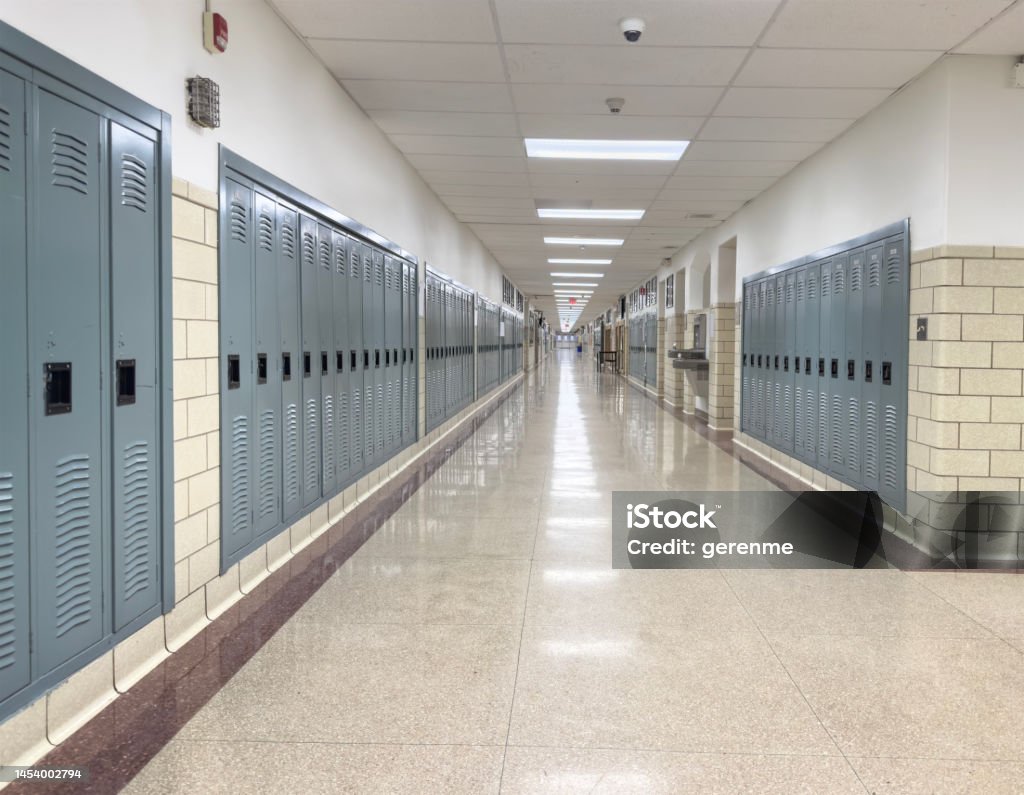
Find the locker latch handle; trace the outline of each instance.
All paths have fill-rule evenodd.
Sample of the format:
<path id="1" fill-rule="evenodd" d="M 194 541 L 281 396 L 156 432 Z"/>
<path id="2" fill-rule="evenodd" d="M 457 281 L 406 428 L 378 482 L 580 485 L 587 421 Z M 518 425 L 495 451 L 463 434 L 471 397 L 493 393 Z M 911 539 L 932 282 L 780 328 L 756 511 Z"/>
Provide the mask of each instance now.
<path id="1" fill-rule="evenodd" d="M 748 356 L 747 354 L 743 354 L 743 366 L 747 366 L 747 362 Z"/>
<path id="2" fill-rule="evenodd" d="M 882 383 L 885 385 L 892 385 L 892 363 L 884 361 L 882 363 Z"/>
<path id="3" fill-rule="evenodd" d="M 340 373 L 344 371 L 344 351 L 340 350 L 336 350 L 335 363 L 336 368 L 336 372 Z"/>
<path id="4" fill-rule="evenodd" d="M 775 355 L 774 360 L 774 369 L 777 370 L 779 369 L 779 355 Z"/>
<path id="5" fill-rule="evenodd" d="M 805 374 L 811 375 L 811 357 L 805 357 L 805 366 L 804 368 Z"/>
<path id="6" fill-rule="evenodd" d="M 370 357 L 369 356 L 369 349 L 364 349 L 363 353 L 364 355 L 363 360 L 364 358 L 364 365 L 363 363 L 364 370 L 369 368 Z"/>
<path id="7" fill-rule="evenodd" d="M 329 357 L 327 351 L 321 351 L 321 375 L 327 375 L 329 371 Z"/>
<path id="8" fill-rule="evenodd" d="M 393 349 L 392 352 L 392 359 L 394 364 L 398 366 L 398 349 Z"/>
<path id="9" fill-rule="evenodd" d="M 236 389 L 240 388 L 240 357 L 236 354 L 232 354 L 227 357 L 228 370 L 227 375 L 228 385 L 228 389 Z"/>
<path id="10" fill-rule="evenodd" d="M 307 351 L 303 351 L 303 360 L 304 378 L 308 378 L 311 377 L 312 371 L 311 356 L 311 352 Z"/>
<path id="11" fill-rule="evenodd" d="M 44 368 L 45 391 L 44 392 L 45 414 L 49 415 L 69 413 L 72 411 L 72 364 L 69 362 L 45 363 Z"/>
<path id="12" fill-rule="evenodd" d="M 831 361 L 831 376 L 833 379 L 838 378 L 838 359 L 834 358 Z"/>
<path id="13" fill-rule="evenodd" d="M 855 360 L 849 359 L 847 363 L 847 376 L 848 380 L 855 380 Z"/>
<path id="14" fill-rule="evenodd" d="M 291 369 L 291 357 L 290 353 L 286 352 L 282 354 L 282 381 L 290 381 L 292 376 Z"/>
<path id="15" fill-rule="evenodd" d="M 789 357 L 785 355 L 784 360 L 784 372 L 789 372 Z"/>
<path id="16" fill-rule="evenodd" d="M 818 377 L 825 377 L 825 358 L 818 358 Z"/>
<path id="17" fill-rule="evenodd" d="M 117 395 L 116 402 L 118 406 L 136 404 L 136 361 L 132 359 L 122 359 L 115 362 Z"/>
<path id="18" fill-rule="evenodd" d="M 375 353 L 374 366 L 375 368 L 379 368 L 381 362 L 380 349 L 375 349 Z"/>
<path id="19" fill-rule="evenodd" d="M 865 373 L 864 378 L 866 383 L 871 383 L 873 379 L 872 366 L 872 362 L 869 360 L 865 360 Z"/>
<path id="20" fill-rule="evenodd" d="M 266 353 L 257 353 L 257 384 L 266 384 L 268 377 L 268 358 Z"/>
<path id="21" fill-rule="evenodd" d="M 800 374 L 801 370 L 801 360 L 799 356 L 794 357 L 794 369 L 796 374 Z"/>
<path id="22" fill-rule="evenodd" d="M 357 367 L 357 351 L 354 349 L 350 349 L 350 372 L 354 372 Z"/>
<path id="23" fill-rule="evenodd" d="M 391 362 L 391 358 L 390 349 L 385 349 L 385 366 L 390 368 Z"/>

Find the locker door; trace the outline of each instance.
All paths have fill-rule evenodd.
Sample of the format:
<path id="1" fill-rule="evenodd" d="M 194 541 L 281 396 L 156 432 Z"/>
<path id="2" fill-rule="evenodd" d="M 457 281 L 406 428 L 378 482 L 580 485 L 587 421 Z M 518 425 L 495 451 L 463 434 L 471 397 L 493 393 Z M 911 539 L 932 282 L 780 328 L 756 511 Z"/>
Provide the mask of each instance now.
<path id="1" fill-rule="evenodd" d="M 863 361 L 860 372 L 862 394 L 863 418 L 861 433 L 861 448 L 863 452 L 863 484 L 866 489 L 876 491 L 880 490 L 880 474 L 881 414 L 880 404 L 881 358 L 880 342 L 882 323 L 882 278 L 884 258 L 884 244 L 876 244 L 868 248 L 865 254 L 862 337 L 863 341 Z"/>
<path id="2" fill-rule="evenodd" d="M 786 305 L 785 301 L 786 291 L 785 274 L 775 277 L 775 295 L 774 326 L 772 360 L 773 394 L 773 443 L 781 449 L 785 448 L 786 437 L 783 360 L 786 334 Z"/>
<path id="3" fill-rule="evenodd" d="M 352 239 L 349 245 L 348 336 L 348 368 L 350 388 L 350 436 L 349 449 L 352 477 L 356 478 L 365 472 L 364 430 L 365 416 L 363 407 L 364 395 L 364 367 L 363 306 L 364 284 L 363 255 L 364 244 Z"/>
<path id="4" fill-rule="evenodd" d="M 805 400 L 804 404 L 805 428 L 804 442 L 805 448 L 805 460 L 814 466 L 817 461 L 819 401 L 817 368 L 820 303 L 819 287 L 820 265 L 814 264 L 806 267 L 806 300 L 805 323 L 806 334 L 803 340 L 803 376 L 805 387 Z"/>
<path id="5" fill-rule="evenodd" d="M 276 366 L 281 380 L 281 406 L 280 413 L 282 425 L 281 443 L 282 457 L 282 521 L 286 523 L 302 508 L 302 436 L 301 432 L 302 402 L 302 342 L 300 312 L 300 266 L 297 248 L 299 217 L 294 210 L 278 203 L 276 231 L 277 273 L 277 294 L 276 298 L 279 334 L 279 359 Z"/>
<path id="6" fill-rule="evenodd" d="M 863 330 L 865 250 L 859 249 L 850 253 L 847 269 L 847 281 L 844 353 L 840 376 L 843 381 L 846 410 L 844 421 L 846 459 L 845 464 L 845 478 L 852 484 L 862 483 L 862 468 L 861 436 L 863 422 L 861 398 L 863 358 L 862 340 Z"/>
<path id="7" fill-rule="evenodd" d="M 819 323 L 817 368 L 818 420 L 817 469 L 828 472 L 830 465 L 830 398 L 832 387 L 832 379 L 830 373 L 830 340 L 832 321 L 832 260 L 825 260 L 820 263 L 819 292 Z"/>
<path id="8" fill-rule="evenodd" d="M 334 331 L 333 364 L 336 381 L 336 426 L 335 443 L 337 467 L 337 485 L 341 486 L 349 481 L 351 473 L 350 445 L 351 425 L 351 409 L 350 394 L 351 384 L 349 360 L 348 293 L 350 281 L 348 274 L 349 250 L 349 239 L 338 231 L 332 231 L 332 246 L 334 267 L 333 290 Z"/>
<path id="9" fill-rule="evenodd" d="M 765 402 L 764 411 L 764 431 L 765 439 L 771 443 L 775 442 L 774 421 L 774 372 L 772 368 L 772 364 L 775 348 L 775 315 L 775 277 L 769 277 L 766 282 L 764 327 L 765 331 L 764 376 L 765 380 L 764 395 Z"/>
<path id="10" fill-rule="evenodd" d="M 741 343 L 741 390 L 740 431 L 749 432 L 749 355 L 750 336 L 749 327 L 751 310 L 750 309 L 750 298 L 751 294 L 750 285 L 744 284 L 742 290 Z"/>
<path id="11" fill-rule="evenodd" d="M 280 339 L 278 312 L 278 256 L 276 244 L 277 201 L 256 190 L 254 201 L 255 263 L 254 276 L 255 298 L 255 369 L 254 376 L 256 432 L 253 459 L 255 470 L 255 487 L 253 496 L 256 535 L 270 531 L 280 523 L 281 444 L 282 432 L 280 423 L 281 389 L 278 343 Z"/>
<path id="12" fill-rule="evenodd" d="M 385 449 L 389 455 L 396 450 L 400 436 L 401 424 L 401 389 L 400 366 L 401 314 L 401 271 L 400 262 L 388 256 L 385 261 L 386 269 L 386 284 L 385 307 L 386 327 L 385 331 L 386 397 Z"/>
<path id="13" fill-rule="evenodd" d="M 109 130 L 110 140 L 111 307 L 112 359 L 106 371 L 112 375 L 113 443 L 112 457 L 113 539 L 113 629 L 118 630 L 161 603 L 160 539 L 160 421 L 161 391 L 156 379 L 160 304 L 157 288 L 159 283 L 156 160 L 156 142 L 111 122 Z"/>
<path id="14" fill-rule="evenodd" d="M 337 379 L 336 372 L 334 313 L 334 294 L 335 270 L 333 245 L 334 231 L 321 222 L 317 228 L 317 301 L 315 305 L 318 318 L 319 342 L 315 364 L 320 374 L 320 387 L 321 431 L 320 442 L 322 454 L 321 463 L 322 480 L 320 495 L 326 497 L 334 494 L 338 485 L 337 470 L 337 429 L 336 406 Z"/>
<path id="15" fill-rule="evenodd" d="M 405 298 L 404 343 L 408 351 L 406 363 L 405 412 L 405 432 L 403 436 L 403 443 L 408 444 L 414 441 L 417 435 L 418 375 L 418 321 L 417 280 L 416 265 L 406 264 L 407 280 L 407 290 Z"/>
<path id="16" fill-rule="evenodd" d="M 308 506 L 319 500 L 321 495 L 320 407 L 321 395 L 320 339 L 318 317 L 318 290 L 317 221 L 303 214 L 300 218 L 301 323 L 302 329 L 302 360 L 300 368 L 302 376 L 302 469 L 303 505 Z"/>
<path id="17" fill-rule="evenodd" d="M 880 398 L 881 412 L 881 497 L 897 507 L 901 507 L 906 499 L 906 407 L 908 331 L 906 321 L 908 314 L 907 256 L 905 239 L 900 235 L 885 240 L 882 298 Z"/>
<path id="18" fill-rule="evenodd" d="M 832 297 L 831 301 L 828 374 L 829 378 L 829 422 L 830 472 L 841 478 L 846 478 L 845 464 L 847 455 L 846 444 L 847 429 L 845 413 L 846 385 L 844 359 L 846 350 L 845 343 L 848 256 L 844 254 L 832 258 Z"/>
<path id="19" fill-rule="evenodd" d="M 385 339 L 384 296 L 385 291 L 384 278 L 384 257 L 381 251 L 373 250 L 374 275 L 373 290 L 373 304 L 374 358 L 372 364 L 373 368 L 375 393 L 374 414 L 375 443 L 374 448 L 374 463 L 379 464 L 384 460 L 385 416 L 385 357 L 384 353 Z"/>
<path id="20" fill-rule="evenodd" d="M 364 471 L 368 471 L 375 466 L 375 430 L 374 426 L 375 416 L 375 389 L 373 363 L 375 341 L 374 308 L 374 280 L 372 250 L 367 244 L 361 244 L 361 261 L 363 293 L 363 312 L 362 317 L 363 339 L 363 455 Z"/>
<path id="21" fill-rule="evenodd" d="M 781 370 L 783 407 L 782 414 L 783 429 L 782 436 L 783 450 L 790 452 L 794 452 L 794 406 L 796 339 L 796 272 L 791 270 L 785 274 L 785 311 L 783 323 L 784 335 L 782 343 L 782 353 L 783 357 Z"/>
<path id="22" fill-rule="evenodd" d="M 808 330 L 806 313 L 807 309 L 807 268 L 798 268 L 795 273 L 795 297 L 794 312 L 795 322 L 791 364 L 794 388 L 792 438 L 794 455 L 802 459 L 806 459 L 805 441 L 806 423 L 806 379 L 803 368 L 803 361 Z"/>
<path id="23" fill-rule="evenodd" d="M 39 88 L 35 136 L 34 199 L 34 256 L 29 268 L 28 295 L 30 335 L 29 391 L 33 457 L 31 483 L 33 508 L 35 627 L 34 645 L 38 672 L 49 671 L 101 639 L 103 632 L 103 529 L 101 472 L 104 428 L 97 421 L 109 392 L 99 375 L 108 365 L 101 346 L 100 176 L 99 171 L 100 120 L 97 115 Z"/>
<path id="24" fill-rule="evenodd" d="M 29 512 L 27 482 L 28 472 L 28 427 L 29 407 L 25 390 L 20 384 L 0 391 L 0 474 L 0 701 L 30 682 L 29 634 Z M 25 87 L 21 79 L 0 70 L 0 238 L 3 242 L 3 254 L 0 258 L 0 310 L 4 331 L 0 338 L 0 371 L 7 373 L 28 373 L 26 325 L 27 321 Z"/>

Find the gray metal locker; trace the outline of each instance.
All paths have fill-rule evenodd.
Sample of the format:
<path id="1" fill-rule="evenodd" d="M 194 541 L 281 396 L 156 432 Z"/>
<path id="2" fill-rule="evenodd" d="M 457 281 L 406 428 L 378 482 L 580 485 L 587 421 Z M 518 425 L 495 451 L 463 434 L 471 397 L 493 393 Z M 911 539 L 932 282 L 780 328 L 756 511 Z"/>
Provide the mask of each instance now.
<path id="1" fill-rule="evenodd" d="M 337 380 L 336 373 L 334 299 L 335 263 L 333 246 L 334 238 L 333 230 L 323 223 L 319 223 L 317 229 L 317 301 L 313 308 L 317 315 L 319 342 L 316 358 L 316 366 L 320 372 L 321 457 L 321 496 L 330 497 L 338 487 L 337 467 L 337 446 L 336 402 Z"/>
<path id="2" fill-rule="evenodd" d="M 335 396 L 336 426 L 335 441 L 337 486 L 344 486 L 350 479 L 352 473 L 350 451 L 351 427 L 351 373 L 349 349 L 349 291 L 350 279 L 348 273 L 350 239 L 337 231 L 332 231 L 333 281 L 334 344 L 332 352 L 335 375 Z"/>
<path id="3" fill-rule="evenodd" d="M 28 277 L 31 464 L 34 613 L 33 641 L 37 671 L 48 671 L 98 642 L 103 636 L 104 567 L 102 534 L 102 428 L 98 420 L 111 392 L 99 377 L 106 363 L 102 323 L 97 323 L 102 291 L 100 249 L 100 120 L 97 114 L 42 89 L 37 89 L 36 160 L 32 172 L 32 189 L 39 222 L 34 225 L 34 255 Z"/>
<path id="4" fill-rule="evenodd" d="M 277 256 L 277 307 L 279 336 L 277 369 L 279 373 L 281 393 L 280 413 L 282 429 L 281 440 L 282 482 L 281 486 L 282 522 L 287 525 L 303 507 L 302 470 L 302 361 L 303 356 L 300 308 L 299 216 L 296 210 L 278 203 L 275 233 Z"/>
<path id="5" fill-rule="evenodd" d="M 847 430 L 845 420 L 847 390 L 846 385 L 844 360 L 846 351 L 845 342 L 848 255 L 842 254 L 832 258 L 831 280 L 832 284 L 829 348 L 829 437 L 830 465 L 828 471 L 839 477 L 845 476 Z"/>
<path id="6" fill-rule="evenodd" d="M 402 262 L 403 277 L 402 338 L 403 349 L 402 356 L 402 441 L 403 447 L 415 440 L 415 434 L 417 393 L 416 384 L 416 352 L 417 320 L 416 315 L 417 303 L 415 266 Z"/>
<path id="7" fill-rule="evenodd" d="M 364 370 L 363 313 L 364 278 L 363 260 L 364 244 L 352 239 L 349 245 L 348 335 L 349 357 L 348 361 L 350 414 L 350 434 L 349 453 L 353 478 L 360 476 L 365 470 L 364 428 L 365 418 L 363 407 Z"/>
<path id="8" fill-rule="evenodd" d="M 908 241 L 902 234 L 885 239 L 882 293 L 882 322 L 880 389 L 881 423 L 879 434 L 881 439 L 881 484 L 879 492 L 882 497 L 898 508 L 903 508 L 906 498 L 906 445 L 907 361 L 908 335 L 906 325 L 909 314 L 908 304 L 909 298 L 907 275 L 909 268 Z"/>
<path id="9" fill-rule="evenodd" d="M 27 685 L 31 679 L 29 642 L 30 627 L 29 570 L 28 431 L 29 406 L 26 391 L 19 386 L 0 391 L 0 473 L 0 701 Z M 25 81 L 0 70 L 0 238 L 3 242 L 3 255 L 0 260 L 0 314 L 4 319 L 4 332 L 0 337 L 0 372 L 36 374 L 27 367 L 27 249 L 25 99 Z"/>
<path id="10" fill-rule="evenodd" d="M 384 277 L 384 254 L 375 248 L 373 254 L 373 339 L 374 348 L 372 361 L 374 386 L 374 467 L 385 460 L 385 447 L 384 443 L 385 433 L 385 359 L 384 355 L 385 335 L 384 296 L 385 292 Z"/>
<path id="11" fill-rule="evenodd" d="M 863 420 L 861 431 L 861 448 L 863 452 L 863 483 L 866 488 L 876 491 L 880 489 L 880 377 L 882 318 L 882 278 L 884 258 L 884 244 L 878 243 L 867 248 L 865 254 L 864 294 L 863 299 L 863 363 L 861 369 Z"/>
<path id="12" fill-rule="evenodd" d="M 161 603 L 160 435 L 161 431 L 158 328 L 153 319 L 160 317 L 159 270 L 159 226 L 157 192 L 157 150 L 156 141 L 111 121 L 109 128 L 111 199 L 110 203 L 111 321 L 113 359 L 104 370 L 112 376 L 113 436 L 112 462 L 113 490 L 113 629 L 118 631 Z"/>
<path id="13" fill-rule="evenodd" d="M 225 182 L 225 200 L 228 206 L 221 232 L 224 238 L 220 268 L 222 284 L 231 284 L 230 292 L 222 293 L 219 320 L 221 328 L 221 411 L 222 415 L 221 452 L 222 519 L 221 542 L 226 554 L 233 554 L 253 540 L 252 501 L 256 487 L 253 476 L 252 365 L 253 356 L 252 313 L 253 272 L 252 263 L 252 209 L 253 193 L 250 187 L 230 179 Z"/>
<path id="14" fill-rule="evenodd" d="M 766 280 L 765 331 L 765 421 L 764 432 L 765 440 L 774 445 L 776 439 L 775 424 L 775 385 L 776 381 L 773 366 L 773 361 L 777 350 L 776 343 L 777 338 L 776 317 L 776 280 L 774 276 Z"/>
<path id="15" fill-rule="evenodd" d="M 255 299 L 253 316 L 255 328 L 255 369 L 251 380 L 254 397 L 254 476 L 253 501 L 255 529 L 254 537 L 271 530 L 281 522 L 280 488 L 281 480 L 281 387 L 279 361 L 279 339 L 278 296 L 277 206 L 276 201 L 257 190 L 254 197 L 253 213 L 254 249 L 254 289 Z"/>
<path id="16" fill-rule="evenodd" d="M 844 353 L 840 375 L 843 383 L 846 412 L 844 422 L 845 444 L 845 472 L 840 476 L 852 483 L 862 483 L 862 466 L 861 443 L 863 415 L 861 402 L 863 349 L 863 333 L 865 250 L 860 248 L 850 253 L 847 264 L 846 281 L 846 314 L 844 326 Z"/>
<path id="17" fill-rule="evenodd" d="M 384 357 L 385 371 L 385 412 L 384 445 L 389 455 L 397 449 L 400 440 L 401 422 L 401 371 L 399 355 L 401 336 L 401 309 L 402 305 L 401 282 L 401 267 L 399 261 L 392 257 L 385 256 L 385 303 L 384 307 L 385 321 Z"/>
<path id="18" fill-rule="evenodd" d="M 303 506 L 309 506 L 321 499 L 321 427 L 320 423 L 321 381 L 320 342 L 318 308 L 319 282 L 318 278 L 317 221 L 303 213 L 300 217 L 300 269 L 301 293 L 302 361 L 300 367 L 302 378 L 302 413 L 300 419 L 300 426 L 302 430 L 302 468 Z"/>
<path id="19" fill-rule="evenodd" d="M 375 334 L 374 273 L 374 266 L 371 248 L 365 244 L 361 245 L 361 261 L 363 293 L 363 312 L 362 317 L 363 339 L 363 460 L 364 472 L 373 469 L 375 465 L 375 421 L 376 417 L 375 400 L 375 376 L 373 363 L 376 340 Z"/>
<path id="20" fill-rule="evenodd" d="M 794 402 L 796 341 L 796 273 L 791 270 L 785 274 L 784 317 L 782 344 L 782 367 L 780 371 L 782 402 L 782 410 L 781 415 L 783 428 L 782 435 L 783 451 L 794 452 Z"/>
<path id="21" fill-rule="evenodd" d="M 830 469 L 830 447 L 831 431 L 830 396 L 832 392 L 832 384 L 830 356 L 831 319 L 833 310 L 832 291 L 832 260 L 823 260 L 819 266 L 819 322 L 817 371 L 818 375 L 818 423 L 817 468 L 826 472 Z"/>

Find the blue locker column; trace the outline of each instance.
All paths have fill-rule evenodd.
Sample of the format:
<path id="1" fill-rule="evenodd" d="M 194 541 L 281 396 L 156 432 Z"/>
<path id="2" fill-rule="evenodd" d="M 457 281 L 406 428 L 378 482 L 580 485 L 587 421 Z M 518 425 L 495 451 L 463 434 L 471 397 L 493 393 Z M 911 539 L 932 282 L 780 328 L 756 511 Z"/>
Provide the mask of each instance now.
<path id="1" fill-rule="evenodd" d="M 829 435 L 830 461 L 829 472 L 839 477 L 845 477 L 847 427 L 845 420 L 846 405 L 845 354 L 845 341 L 847 280 L 848 255 L 842 254 L 832 258 L 832 289 L 830 319 L 829 354 Z"/>
<path id="2" fill-rule="evenodd" d="M 364 431 L 365 417 L 363 408 L 364 368 L 363 307 L 364 284 L 363 253 L 364 245 L 353 239 L 349 243 L 348 315 L 348 344 L 349 348 L 348 369 L 350 392 L 350 425 L 349 452 L 352 477 L 356 478 L 365 471 Z"/>
<path id="3" fill-rule="evenodd" d="M 832 260 L 824 260 L 819 263 L 819 323 L 817 368 L 818 380 L 818 425 L 817 468 L 825 472 L 829 471 L 830 465 L 831 418 L 830 401 L 833 381 L 830 370 L 830 342 L 832 323 Z"/>
<path id="4" fill-rule="evenodd" d="M 279 203 L 276 209 L 275 246 L 277 257 L 277 282 L 276 309 L 279 333 L 279 360 L 277 366 L 281 388 L 280 396 L 282 481 L 281 491 L 282 507 L 281 520 L 287 524 L 303 508 L 302 469 L 302 354 L 300 267 L 298 248 L 299 234 L 299 217 L 296 211 Z"/>
<path id="5" fill-rule="evenodd" d="M 863 361 L 860 374 L 863 411 L 863 421 L 861 430 L 861 447 L 863 454 L 863 484 L 866 489 L 876 491 L 880 490 L 880 379 L 882 312 L 882 277 L 884 254 L 884 245 L 880 243 L 868 247 L 865 253 L 865 264 L 862 337 L 863 343 Z"/>
<path id="6" fill-rule="evenodd" d="M 320 375 L 320 407 L 321 417 L 320 434 L 321 456 L 321 496 L 330 496 L 335 492 L 338 484 L 337 469 L 337 452 L 336 393 L 337 389 L 336 362 L 334 347 L 335 333 L 334 302 L 335 262 L 333 246 L 334 234 L 332 229 L 320 222 L 317 227 L 317 302 L 315 306 L 318 323 L 319 345 L 316 360 Z"/>
<path id="7" fill-rule="evenodd" d="M 256 423 L 254 461 L 255 488 L 253 496 L 255 529 L 255 536 L 268 532 L 281 523 L 281 446 L 282 432 L 281 423 L 280 336 L 278 310 L 278 297 L 277 205 L 275 199 L 255 190 L 253 211 L 255 240 L 254 265 L 254 320 L 255 330 L 254 415 Z"/>
<path id="8" fill-rule="evenodd" d="M 842 477 L 851 484 L 862 483 L 862 463 L 861 437 L 863 420 L 861 397 L 862 384 L 864 287 L 866 253 L 863 248 L 850 252 L 847 265 L 846 313 L 844 342 L 845 350 L 841 370 L 846 408 L 846 416 L 844 420 L 845 444 L 845 463 Z"/>
<path id="9" fill-rule="evenodd" d="M 253 332 L 252 328 L 253 262 L 253 193 L 250 187 L 229 179 L 225 183 L 225 199 L 228 209 L 220 232 L 226 240 L 220 265 L 221 385 L 221 417 L 222 555 L 231 555 L 253 540 L 253 498 L 256 488 L 253 475 Z"/>
<path id="10" fill-rule="evenodd" d="M 880 402 L 882 415 L 880 432 L 882 469 L 880 494 L 882 498 L 901 509 L 906 500 L 906 422 L 908 329 L 907 324 L 909 295 L 907 282 L 908 264 L 907 242 L 904 236 L 898 235 L 886 239 L 884 245 L 884 269 L 882 291 Z"/>
<path id="11" fill-rule="evenodd" d="M 363 473 L 374 467 L 375 433 L 374 425 L 375 415 L 375 389 L 373 363 L 375 341 L 374 308 L 374 268 L 371 248 L 365 244 L 360 244 L 360 268 L 362 275 L 362 360 L 360 364 L 362 368 L 362 387 L 363 395 L 362 412 L 363 416 L 362 431 Z"/>
<path id="12" fill-rule="evenodd" d="M 0 701 L 30 682 L 29 632 L 30 624 L 29 574 L 28 433 L 29 409 L 25 387 L 14 381 L 0 392 L 0 473 Z M 27 369 L 27 295 L 25 85 L 22 79 L 0 70 L 0 238 L 3 242 L 3 254 L 0 258 L 0 310 L 4 331 L 0 338 L 0 371 L 7 373 L 29 373 L 30 379 L 36 379 L 39 371 Z"/>
<path id="13" fill-rule="evenodd" d="M 350 280 L 348 275 L 349 253 L 349 239 L 338 231 L 332 231 L 333 283 L 332 295 L 333 315 L 333 366 L 335 373 L 335 401 L 336 419 L 335 440 L 337 485 L 341 486 L 348 482 L 352 474 L 350 450 L 351 428 L 351 369 L 349 365 L 349 300 L 348 295 Z"/>
<path id="14" fill-rule="evenodd" d="M 318 308 L 319 281 L 318 277 L 317 222 L 311 217 L 300 215 L 300 261 L 302 352 L 301 372 L 302 378 L 302 412 L 300 420 L 302 432 L 302 476 L 303 506 L 310 506 L 321 498 L 321 453 L 320 449 L 321 433 L 320 418 L 321 384 L 320 342 Z"/>
<path id="15" fill-rule="evenodd" d="M 374 414 L 374 467 L 385 459 L 385 421 L 386 415 L 385 392 L 385 322 L 384 305 L 385 301 L 384 266 L 384 254 L 374 248 L 373 253 L 373 344 Z"/>
<path id="16" fill-rule="evenodd" d="M 100 373 L 107 365 L 99 319 L 101 302 L 101 249 L 100 118 L 94 113 L 38 88 L 32 191 L 36 218 L 28 282 L 30 431 L 32 435 L 31 487 L 33 540 L 34 662 L 37 672 L 49 671 L 100 640 L 104 632 L 104 583 L 111 573 L 104 571 L 102 534 L 104 526 L 102 480 L 103 429 L 98 421 L 109 395 L 109 387 L 101 382 Z"/>
<path id="17" fill-rule="evenodd" d="M 160 451 L 161 385 L 157 383 L 160 315 L 159 272 L 157 154 L 155 141 L 113 122 L 109 125 L 111 306 L 112 358 L 104 371 L 112 375 L 113 444 L 111 461 L 113 512 L 113 629 L 118 630 L 160 605 L 162 590 L 160 517 L 161 513 Z"/>

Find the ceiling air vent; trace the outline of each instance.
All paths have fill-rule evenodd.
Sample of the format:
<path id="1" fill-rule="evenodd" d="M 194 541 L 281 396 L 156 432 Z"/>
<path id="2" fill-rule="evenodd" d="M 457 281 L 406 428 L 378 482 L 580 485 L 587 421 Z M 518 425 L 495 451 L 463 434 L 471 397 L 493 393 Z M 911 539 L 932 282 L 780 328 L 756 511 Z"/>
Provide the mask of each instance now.
<path id="1" fill-rule="evenodd" d="M 685 216 L 687 219 L 702 220 L 707 220 L 714 219 L 715 215 L 714 213 L 689 213 Z"/>

